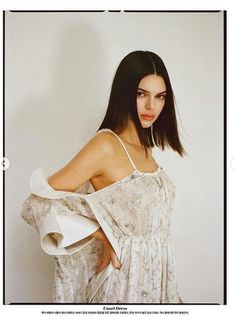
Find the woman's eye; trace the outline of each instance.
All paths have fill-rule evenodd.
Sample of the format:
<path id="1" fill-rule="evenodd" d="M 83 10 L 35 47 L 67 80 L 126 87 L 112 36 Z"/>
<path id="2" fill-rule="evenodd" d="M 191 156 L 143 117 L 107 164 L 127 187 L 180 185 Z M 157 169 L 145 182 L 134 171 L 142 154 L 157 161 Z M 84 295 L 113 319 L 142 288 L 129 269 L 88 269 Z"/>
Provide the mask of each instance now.
<path id="1" fill-rule="evenodd" d="M 166 97 L 166 95 L 158 95 L 157 97 L 162 100 L 164 100 Z"/>
<path id="2" fill-rule="evenodd" d="M 139 96 L 143 95 L 145 94 L 141 92 L 137 92 L 138 97 Z"/>
<path id="3" fill-rule="evenodd" d="M 163 95 L 157 95 L 156 98 L 163 100 L 166 98 L 166 94 L 161 94 Z M 137 92 L 137 96 L 145 97 L 143 96 L 145 96 L 145 94 L 141 92 Z"/>

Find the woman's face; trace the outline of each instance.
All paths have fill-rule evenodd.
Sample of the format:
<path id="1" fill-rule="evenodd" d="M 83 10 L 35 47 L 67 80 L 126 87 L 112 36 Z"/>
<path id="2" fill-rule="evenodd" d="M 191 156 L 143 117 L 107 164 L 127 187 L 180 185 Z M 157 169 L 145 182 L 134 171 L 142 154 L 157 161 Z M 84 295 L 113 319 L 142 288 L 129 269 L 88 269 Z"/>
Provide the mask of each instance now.
<path id="1" fill-rule="evenodd" d="M 138 86 L 137 93 L 137 112 L 141 123 L 143 128 L 147 128 L 151 126 L 157 119 L 161 112 L 163 108 L 165 103 L 166 91 L 166 86 L 164 80 L 161 76 L 157 76 L 152 74 L 144 77 L 140 82 Z"/>

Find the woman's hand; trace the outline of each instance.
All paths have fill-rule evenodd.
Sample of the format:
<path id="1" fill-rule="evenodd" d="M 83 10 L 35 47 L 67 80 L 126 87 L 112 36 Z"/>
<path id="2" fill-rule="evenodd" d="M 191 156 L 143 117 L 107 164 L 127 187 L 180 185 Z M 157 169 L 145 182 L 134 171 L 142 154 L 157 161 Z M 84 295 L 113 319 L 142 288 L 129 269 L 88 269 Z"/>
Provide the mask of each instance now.
<path id="1" fill-rule="evenodd" d="M 179 299 L 180 303 L 184 303 L 181 297 L 179 295 Z"/>
<path id="2" fill-rule="evenodd" d="M 121 268 L 121 264 L 117 257 L 117 256 L 111 245 L 107 242 L 103 242 L 102 244 L 102 248 L 98 263 L 96 267 L 96 272 L 99 273 L 104 270 L 104 268 L 110 264 L 110 260 L 111 261 L 113 266 L 116 268 L 120 269 Z"/>
<path id="3" fill-rule="evenodd" d="M 121 264 L 112 246 L 102 229 L 103 228 L 100 228 L 92 234 L 91 233 L 91 237 L 94 237 L 102 241 L 102 247 L 100 255 L 99 260 L 96 267 L 96 272 L 99 273 L 107 266 L 110 264 L 110 260 L 111 261 L 113 266 L 120 269 L 122 265 Z"/>

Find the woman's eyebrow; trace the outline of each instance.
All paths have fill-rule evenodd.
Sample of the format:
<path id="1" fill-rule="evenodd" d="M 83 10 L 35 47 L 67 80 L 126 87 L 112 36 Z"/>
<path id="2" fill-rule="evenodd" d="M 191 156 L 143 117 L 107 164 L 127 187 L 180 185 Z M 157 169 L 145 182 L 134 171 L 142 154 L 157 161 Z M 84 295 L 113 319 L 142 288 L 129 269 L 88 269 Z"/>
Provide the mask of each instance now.
<path id="1" fill-rule="evenodd" d="M 141 90 L 147 93 L 148 93 L 150 92 L 146 90 L 141 88 L 138 88 L 138 90 Z M 159 93 L 155 94 L 157 95 L 160 95 L 166 93 L 166 89 L 165 91 L 163 91 Z"/>

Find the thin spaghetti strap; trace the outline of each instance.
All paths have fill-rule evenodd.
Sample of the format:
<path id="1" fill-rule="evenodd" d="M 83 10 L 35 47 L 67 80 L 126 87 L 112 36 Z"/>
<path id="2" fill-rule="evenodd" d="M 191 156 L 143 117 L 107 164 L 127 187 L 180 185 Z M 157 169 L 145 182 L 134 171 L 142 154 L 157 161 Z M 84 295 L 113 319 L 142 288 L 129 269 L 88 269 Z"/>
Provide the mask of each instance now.
<path id="1" fill-rule="evenodd" d="M 102 129 L 100 129 L 97 133 L 104 131 L 108 131 L 112 133 L 118 138 L 122 145 L 132 165 L 134 169 L 134 170 L 138 170 L 137 169 L 127 150 L 123 142 L 119 136 L 114 132 L 110 129 L 106 128 Z"/>

